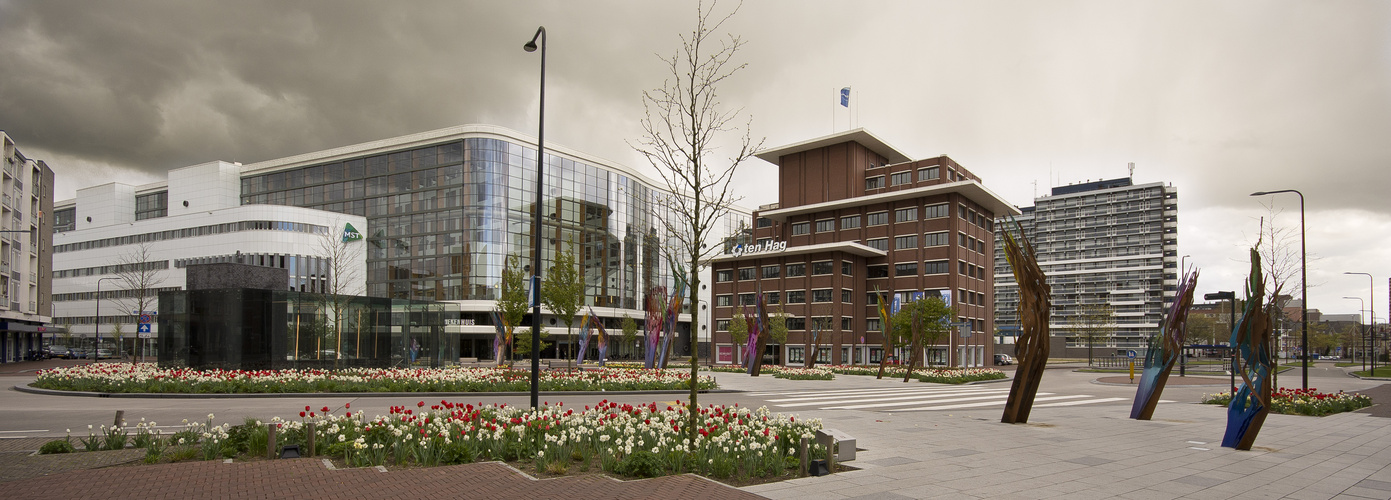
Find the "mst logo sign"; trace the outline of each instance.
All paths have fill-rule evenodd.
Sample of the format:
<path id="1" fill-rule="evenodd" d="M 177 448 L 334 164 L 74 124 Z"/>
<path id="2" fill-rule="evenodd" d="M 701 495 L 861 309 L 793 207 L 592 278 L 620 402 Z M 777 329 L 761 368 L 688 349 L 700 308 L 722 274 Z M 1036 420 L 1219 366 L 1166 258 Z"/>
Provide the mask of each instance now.
<path id="1" fill-rule="evenodd" d="M 349 223 L 346 223 L 342 235 L 342 242 L 347 243 L 347 242 L 363 240 L 364 236 Z"/>
<path id="2" fill-rule="evenodd" d="M 731 254 L 736 257 L 761 253 L 769 253 L 786 251 L 787 246 L 787 242 L 771 241 L 766 243 L 749 245 L 743 244 L 737 245 L 731 249 Z"/>

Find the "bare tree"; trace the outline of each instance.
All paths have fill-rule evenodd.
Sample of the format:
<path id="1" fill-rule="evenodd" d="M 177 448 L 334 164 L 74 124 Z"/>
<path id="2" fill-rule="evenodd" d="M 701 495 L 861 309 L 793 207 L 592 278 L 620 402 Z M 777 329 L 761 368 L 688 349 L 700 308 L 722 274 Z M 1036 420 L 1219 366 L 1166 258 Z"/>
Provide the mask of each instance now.
<path id="1" fill-rule="evenodd" d="M 734 123 L 742 109 L 725 109 L 717 94 L 717 86 L 746 66 L 732 61 L 744 42 L 733 34 L 720 35 L 715 32 L 738 11 L 738 5 L 726 16 L 718 17 L 713 13 L 717 2 L 712 1 L 708 9 L 703 2 L 698 3 L 695 30 L 681 36 L 681 49 L 671 56 L 661 58 L 672 76 L 659 88 L 643 93 L 645 115 L 641 122 L 645 134 L 633 147 L 654 166 L 674 196 L 671 217 L 663 219 L 670 233 L 681 241 L 679 251 L 687 258 L 690 276 L 689 304 L 697 305 L 700 286 L 699 270 L 702 262 L 719 250 L 719 245 L 707 245 L 719 221 L 728 214 L 731 205 L 739 200 L 730 187 L 736 168 L 762 147 L 762 140 L 753 141 L 746 129 L 742 132 Z M 697 406 L 698 352 L 695 339 L 698 329 L 698 314 L 692 314 L 689 351 L 691 371 L 689 402 L 689 429 L 691 440 L 695 440 Z M 738 136 L 738 150 L 726 159 L 714 161 L 718 139 L 728 134 Z"/>
<path id="2" fill-rule="evenodd" d="M 1092 366 L 1094 354 L 1093 353 L 1095 344 L 1099 338 L 1104 342 L 1110 339 L 1115 327 L 1114 309 L 1111 305 L 1104 303 L 1079 305 L 1079 312 L 1073 319 L 1073 330 L 1077 336 L 1085 339 L 1088 350 L 1088 366 Z"/>
<path id="3" fill-rule="evenodd" d="M 166 267 L 164 261 L 155 259 L 151 245 L 147 243 L 140 243 L 126 253 L 118 256 L 115 276 L 120 290 L 117 302 L 123 311 L 129 311 L 137 317 L 153 311 L 158 302 L 158 288 L 166 279 L 161 273 Z M 118 328 L 116 338 L 118 346 L 124 349 L 122 336 Z M 100 327 L 100 318 L 96 328 Z"/>
<path id="4" fill-rule="evenodd" d="M 344 319 L 348 307 L 356 296 L 362 295 L 365 290 L 365 282 L 361 273 L 361 264 L 364 260 L 364 253 L 362 245 L 363 237 L 351 224 L 344 223 L 338 231 L 332 231 L 322 234 L 319 242 L 318 255 L 325 265 L 324 274 L 321 278 L 324 308 L 329 322 L 328 327 L 335 340 L 335 363 L 342 358 L 342 346 Z M 336 222 L 332 227 L 340 227 Z M 361 355 L 355 352 L 354 356 Z"/>
<path id="5" fill-rule="evenodd" d="M 1267 278 L 1272 297 L 1279 299 L 1280 293 L 1294 293 L 1300 291 L 1302 270 L 1306 264 L 1305 259 L 1309 262 L 1315 262 L 1321 259 L 1316 255 L 1303 255 L 1299 232 L 1295 226 L 1283 227 L 1276 224 L 1277 218 L 1283 214 L 1283 209 L 1277 207 L 1273 200 L 1263 204 L 1267 213 L 1260 219 L 1260 231 L 1255 239 L 1262 244 L 1256 245 L 1260 255 L 1263 275 Z M 1300 323 L 1283 312 L 1283 304 L 1276 304 L 1282 306 L 1274 311 L 1278 319 L 1276 341 L 1286 333 L 1286 326 Z M 1315 287 L 1316 283 L 1309 283 L 1307 287 Z M 1312 336 L 1313 325 L 1309 325 Z M 1306 299 L 1301 293 L 1300 300 Z"/>
<path id="6" fill-rule="evenodd" d="M 1266 213 L 1260 226 L 1260 232 L 1257 239 L 1265 244 L 1258 245 L 1264 275 L 1269 281 L 1271 290 L 1293 291 L 1299 283 L 1302 264 L 1299 234 L 1296 227 L 1281 227 L 1276 224 L 1276 218 L 1283 213 L 1283 209 L 1276 208 L 1273 201 L 1264 205 Z"/>

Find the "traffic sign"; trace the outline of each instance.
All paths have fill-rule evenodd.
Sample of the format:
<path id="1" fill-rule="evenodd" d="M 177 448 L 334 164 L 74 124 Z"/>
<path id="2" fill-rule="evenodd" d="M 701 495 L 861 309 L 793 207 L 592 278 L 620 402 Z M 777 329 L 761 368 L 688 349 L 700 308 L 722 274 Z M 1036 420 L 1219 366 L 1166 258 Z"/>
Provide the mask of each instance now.
<path id="1" fill-rule="evenodd" d="M 143 323 L 138 325 L 138 333 L 151 333 L 151 325 L 148 323 Z"/>
<path id="2" fill-rule="evenodd" d="M 151 323 L 152 319 L 151 315 L 147 314 L 143 314 L 139 316 L 138 323 L 145 324 Z"/>
<path id="3" fill-rule="evenodd" d="M 1133 359 L 1137 357 L 1137 352 L 1134 350 L 1127 350 L 1127 357 L 1131 359 Z"/>
<path id="4" fill-rule="evenodd" d="M 153 338 L 153 334 L 149 332 L 142 332 L 137 334 L 137 337 L 141 339 L 148 339 Z"/>

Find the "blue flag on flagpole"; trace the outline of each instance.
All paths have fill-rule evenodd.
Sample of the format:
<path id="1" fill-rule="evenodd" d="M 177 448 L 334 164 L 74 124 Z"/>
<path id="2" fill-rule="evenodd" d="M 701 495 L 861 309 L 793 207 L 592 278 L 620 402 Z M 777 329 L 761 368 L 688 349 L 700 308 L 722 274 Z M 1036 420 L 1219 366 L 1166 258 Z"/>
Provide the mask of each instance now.
<path id="1" fill-rule="evenodd" d="M 850 87 L 845 87 L 840 90 L 840 105 L 847 108 L 849 107 L 850 99 Z"/>

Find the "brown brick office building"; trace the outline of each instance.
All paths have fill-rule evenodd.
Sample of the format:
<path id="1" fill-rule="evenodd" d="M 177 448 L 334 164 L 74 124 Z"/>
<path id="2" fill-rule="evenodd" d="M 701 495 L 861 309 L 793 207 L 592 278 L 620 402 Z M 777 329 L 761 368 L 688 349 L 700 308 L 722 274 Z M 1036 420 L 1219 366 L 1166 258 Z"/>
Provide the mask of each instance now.
<path id="1" fill-rule="evenodd" d="M 1020 211 L 984 187 L 980 178 L 946 156 L 913 160 L 862 128 L 760 152 L 759 158 L 779 166 L 778 202 L 755 210 L 750 231 L 726 245 L 727 252 L 711 260 L 715 363 L 736 363 L 740 359 L 728 332 L 730 318 L 744 306 L 751 312 L 757 291 L 765 292 L 770 309 L 788 313 L 789 336 L 786 345 L 769 345 L 764 358 L 778 364 L 801 364 L 814 321 L 822 323 L 818 363 L 877 363 L 881 356 L 878 312 L 872 294 L 877 288 L 905 302 L 918 294 L 940 294 L 956 307 L 957 322 L 970 325 L 955 329 L 948 343 L 928 347 L 924 359 L 932 365 L 975 366 L 988 364 L 992 358 L 994 238 L 994 218 Z"/>

